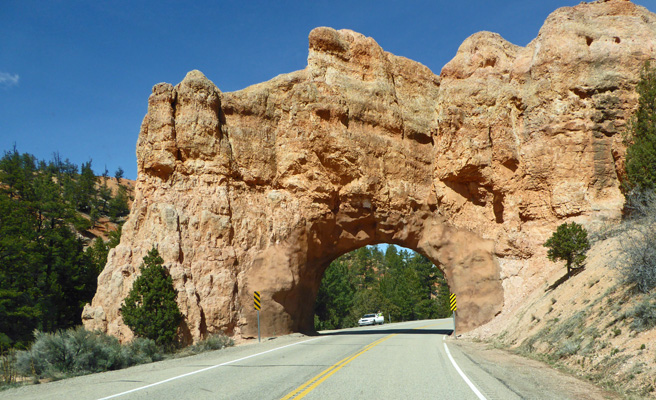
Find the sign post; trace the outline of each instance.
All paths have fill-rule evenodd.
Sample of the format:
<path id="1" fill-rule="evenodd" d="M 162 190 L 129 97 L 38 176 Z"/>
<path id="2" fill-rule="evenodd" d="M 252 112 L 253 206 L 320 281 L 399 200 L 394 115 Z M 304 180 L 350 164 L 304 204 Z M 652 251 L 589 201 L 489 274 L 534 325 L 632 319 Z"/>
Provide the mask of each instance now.
<path id="1" fill-rule="evenodd" d="M 257 312 L 258 332 L 258 342 L 261 342 L 260 329 L 260 316 L 261 304 L 260 295 L 259 291 L 254 291 L 254 307 Z"/>
<path id="2" fill-rule="evenodd" d="M 450 310 L 452 311 L 453 321 L 454 330 L 453 331 L 454 337 L 456 337 L 456 325 L 455 316 L 457 308 L 456 298 L 456 294 L 451 292 L 450 297 Z"/>

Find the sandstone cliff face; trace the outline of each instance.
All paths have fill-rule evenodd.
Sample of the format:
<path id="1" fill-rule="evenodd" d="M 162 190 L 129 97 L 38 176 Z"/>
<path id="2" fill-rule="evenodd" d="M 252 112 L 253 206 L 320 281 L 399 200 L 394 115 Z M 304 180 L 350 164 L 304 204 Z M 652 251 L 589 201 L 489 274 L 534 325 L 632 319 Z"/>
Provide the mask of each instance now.
<path id="1" fill-rule="evenodd" d="M 99 279 L 98 293 L 82 314 L 85 325 L 129 340 L 131 333 L 121 320 L 119 308 L 138 273 L 142 258 L 153 245 L 157 245 L 178 289 L 178 301 L 185 318 L 183 333 L 188 342 L 218 331 L 249 338 L 257 332 L 251 292 L 262 292 L 262 329 L 265 336 L 312 328 L 312 307 L 323 272 L 335 257 L 365 245 L 390 242 L 420 251 L 445 271 L 451 290 L 458 294 L 459 328 L 466 331 L 489 321 L 499 314 L 508 314 L 549 275 L 559 273 L 560 267 L 546 262 L 542 243 L 557 225 L 572 218 L 593 228 L 596 222 L 618 218 L 624 199 L 619 189 L 623 155 L 621 133 L 638 99 L 633 89 L 644 61 L 656 57 L 656 15 L 627 1 L 613 0 L 559 9 L 548 18 L 536 39 L 525 47 L 515 46 L 494 33 L 482 32 L 469 37 L 438 77 L 419 63 L 384 52 L 374 40 L 351 31 L 317 28 L 310 33 L 308 68 L 232 93 L 223 93 L 199 71 L 191 71 L 179 85 L 157 84 L 153 89 L 137 145 L 139 172 L 136 197 L 119 246 L 113 251 Z"/>

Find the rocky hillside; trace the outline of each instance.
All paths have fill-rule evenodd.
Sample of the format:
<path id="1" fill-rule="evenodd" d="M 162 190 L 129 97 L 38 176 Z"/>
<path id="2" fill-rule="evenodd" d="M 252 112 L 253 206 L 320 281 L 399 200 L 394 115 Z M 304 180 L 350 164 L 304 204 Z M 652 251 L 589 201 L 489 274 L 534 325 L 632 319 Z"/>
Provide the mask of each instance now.
<path id="1" fill-rule="evenodd" d="M 625 283 L 619 257 L 630 239 L 625 232 L 621 234 L 608 234 L 606 229 L 595 235 L 597 240 L 589 252 L 586 267 L 567 281 L 564 268 L 544 282 L 542 286 L 532 293 L 513 315 L 497 319 L 482 330 L 470 333 L 468 337 L 480 337 L 483 330 L 488 340 L 499 345 L 564 368 L 594 382 L 635 397 L 656 396 L 656 295 L 643 294 Z"/>
<path id="2" fill-rule="evenodd" d="M 109 233 L 118 229 L 118 223 L 112 221 L 108 216 L 101 216 L 93 226 L 89 229 L 79 232 L 80 237 L 84 238 L 86 245 L 90 245 L 93 240 L 97 238 L 107 241 L 109 237 Z M 113 177 L 106 177 L 99 176 L 96 177 L 98 187 L 105 185 L 110 189 L 111 195 L 115 197 L 118 193 L 119 189 L 119 183 L 117 179 Z M 131 207 L 134 198 L 136 181 L 122 178 L 120 180 L 120 185 L 127 189 L 127 201 L 128 207 Z M 91 217 L 87 214 L 82 214 L 88 221 Z"/>

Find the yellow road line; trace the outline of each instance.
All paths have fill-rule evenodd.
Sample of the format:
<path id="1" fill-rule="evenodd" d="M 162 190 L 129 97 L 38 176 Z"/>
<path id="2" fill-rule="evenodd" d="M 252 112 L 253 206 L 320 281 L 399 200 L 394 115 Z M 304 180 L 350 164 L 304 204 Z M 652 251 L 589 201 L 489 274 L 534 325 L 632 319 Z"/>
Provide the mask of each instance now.
<path id="1" fill-rule="evenodd" d="M 355 355 L 343 359 L 306 382 L 302 385 L 282 398 L 281 400 L 288 400 L 292 398 L 295 400 L 302 398 L 328 378 L 353 360 L 372 348 L 398 334 L 391 334 L 372 343 L 367 346 Z"/>
<path id="2" fill-rule="evenodd" d="M 426 328 L 432 326 L 439 325 L 439 323 L 435 323 L 431 324 L 415 328 L 412 329 L 415 330 Z"/>

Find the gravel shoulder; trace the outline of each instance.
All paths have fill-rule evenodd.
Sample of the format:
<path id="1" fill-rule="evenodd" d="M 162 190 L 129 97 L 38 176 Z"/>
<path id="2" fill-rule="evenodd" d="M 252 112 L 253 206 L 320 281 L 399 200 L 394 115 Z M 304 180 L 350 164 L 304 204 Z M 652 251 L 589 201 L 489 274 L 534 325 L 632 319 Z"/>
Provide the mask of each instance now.
<path id="1" fill-rule="evenodd" d="M 484 342 L 473 342 L 468 340 L 448 338 L 447 344 L 459 350 L 466 360 L 496 379 L 521 398 L 542 399 L 574 399 L 579 400 L 622 399 L 623 397 L 616 393 L 605 390 L 585 381 L 553 368 L 545 363 L 520 356 L 501 349 L 494 348 Z M 471 375 L 470 379 L 476 382 L 476 377 Z"/>

